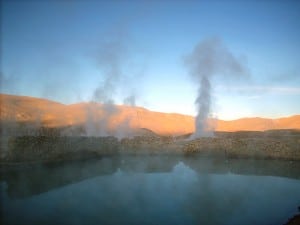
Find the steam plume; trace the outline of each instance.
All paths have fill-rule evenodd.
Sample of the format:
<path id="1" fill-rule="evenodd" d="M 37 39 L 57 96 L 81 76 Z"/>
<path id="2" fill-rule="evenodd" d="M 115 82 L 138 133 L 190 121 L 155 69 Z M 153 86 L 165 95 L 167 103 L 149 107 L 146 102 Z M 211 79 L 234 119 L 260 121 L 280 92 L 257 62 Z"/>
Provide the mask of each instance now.
<path id="1" fill-rule="evenodd" d="M 113 98 L 116 93 L 118 83 L 122 75 L 122 71 L 121 67 L 123 59 L 125 52 L 125 47 L 120 39 L 117 38 L 101 43 L 96 55 L 95 54 L 95 59 L 97 64 L 103 72 L 103 80 L 98 86 L 93 93 L 92 100 L 87 110 L 86 128 L 86 132 L 88 136 L 107 136 L 111 135 L 110 131 L 109 123 L 112 116 L 118 112 L 117 108 L 114 104 Z M 97 103 L 102 103 L 101 109 L 99 108 Z"/>
<path id="2" fill-rule="evenodd" d="M 103 41 L 98 49 L 95 59 L 97 64 L 102 72 L 103 78 L 102 82 L 98 86 L 93 93 L 92 99 L 87 112 L 86 132 L 88 136 L 107 136 L 114 135 L 118 137 L 125 137 L 129 131 L 129 119 L 127 118 L 115 128 L 114 134 L 110 126 L 115 116 L 120 112 L 114 101 L 115 97 L 122 85 L 122 81 L 130 82 L 130 81 L 124 72 L 123 68 L 128 62 L 128 50 L 125 41 L 120 37 L 124 37 L 124 35 L 118 33 L 113 37 L 109 37 L 109 41 Z M 127 104 L 134 105 L 135 103 L 135 96 L 130 96 L 123 101 Z M 97 103 L 102 103 L 101 109 Z"/>
<path id="3" fill-rule="evenodd" d="M 93 94 L 93 100 L 102 102 L 106 104 L 113 104 L 113 97 L 116 93 L 117 87 L 123 74 L 122 73 L 122 66 L 126 59 L 125 55 L 127 54 L 126 48 L 123 42 L 120 38 L 117 38 L 112 40 L 101 43 L 96 56 L 96 62 L 100 68 L 103 72 L 104 80 L 96 89 Z"/>
<path id="4" fill-rule="evenodd" d="M 197 114 L 195 122 L 195 127 L 196 129 L 193 138 L 197 138 L 203 136 L 209 136 L 211 131 L 209 131 L 208 122 L 207 123 L 211 108 L 211 102 L 212 80 L 213 77 L 222 75 L 229 79 L 245 75 L 247 74 L 245 68 L 242 64 L 223 44 L 221 40 L 217 38 L 209 38 L 196 45 L 192 52 L 185 57 L 185 63 L 189 70 L 190 75 L 196 82 L 198 86 L 198 91 L 197 98 L 195 102 L 197 109 Z"/>
<path id="5" fill-rule="evenodd" d="M 135 96 L 133 95 L 131 95 L 127 97 L 123 100 L 123 103 L 124 105 L 133 106 L 133 107 L 136 106 L 135 101 Z"/>

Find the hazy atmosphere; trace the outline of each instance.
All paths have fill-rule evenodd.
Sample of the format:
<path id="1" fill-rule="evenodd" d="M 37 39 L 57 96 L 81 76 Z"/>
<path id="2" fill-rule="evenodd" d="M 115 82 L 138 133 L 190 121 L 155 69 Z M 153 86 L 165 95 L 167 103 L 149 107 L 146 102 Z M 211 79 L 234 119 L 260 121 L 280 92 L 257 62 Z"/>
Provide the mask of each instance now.
<path id="1" fill-rule="evenodd" d="M 0 64 L 0 224 L 7 225 L 55 224 L 70 225 L 172 225 L 293 225 L 300 223 L 300 1 L 258 0 L 241 1 L 235 0 L 153 0 L 1 0 Z"/>
<path id="2" fill-rule="evenodd" d="M 272 118 L 288 116 L 300 113 L 299 99 L 300 95 L 300 14 L 300 3 L 296 1 L 107 1 L 2 1 L 1 14 L 1 93 L 41 97 L 57 101 L 66 104 L 87 101 L 135 105 L 162 112 L 174 112 L 196 116 L 204 102 L 199 103 L 200 95 L 209 97 L 209 105 L 200 113 L 222 119 L 236 119 L 242 117 L 265 117 Z M 202 57 L 202 63 L 210 62 L 210 71 L 205 71 L 200 62 L 194 63 L 192 57 Z M 206 90 L 200 88 L 203 76 L 209 80 L 209 85 L 205 84 Z M 197 69 L 199 73 L 193 75 Z"/>

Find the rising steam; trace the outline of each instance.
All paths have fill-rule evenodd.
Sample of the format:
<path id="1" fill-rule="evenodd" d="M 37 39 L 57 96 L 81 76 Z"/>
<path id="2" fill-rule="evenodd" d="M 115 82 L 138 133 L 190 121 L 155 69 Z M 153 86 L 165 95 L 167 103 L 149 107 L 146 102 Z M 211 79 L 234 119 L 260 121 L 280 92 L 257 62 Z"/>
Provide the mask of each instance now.
<path id="1" fill-rule="evenodd" d="M 111 117 L 118 112 L 117 108 L 114 104 L 113 98 L 116 92 L 117 85 L 122 75 L 121 64 L 124 53 L 124 46 L 119 39 L 113 40 L 101 43 L 99 48 L 97 49 L 97 53 L 95 56 L 95 60 L 97 64 L 103 73 L 103 80 L 97 87 L 93 92 L 92 101 L 87 109 L 86 128 L 86 134 L 89 136 L 107 136 L 111 135 L 109 125 Z M 98 103 L 102 103 L 102 107 L 100 109 Z"/>
<path id="2" fill-rule="evenodd" d="M 115 104 L 114 98 L 122 85 L 122 79 L 126 81 L 128 86 L 129 79 L 125 73 L 124 75 L 123 67 L 128 61 L 128 50 L 125 42 L 121 37 L 123 36 L 118 34 L 113 38 L 109 37 L 109 41 L 105 41 L 101 42 L 96 54 L 94 58 L 100 70 L 103 79 L 94 91 L 92 97 L 92 99 L 87 110 L 86 127 L 86 134 L 89 136 L 109 136 L 113 135 L 119 137 L 125 137 L 129 131 L 130 120 L 127 118 L 116 127 L 113 133 L 111 125 L 115 116 L 120 112 L 119 108 Z M 133 95 L 124 99 L 124 103 L 133 106 L 135 105 L 135 96 Z M 101 107 L 99 107 L 99 103 L 101 103 Z"/>
<path id="3" fill-rule="evenodd" d="M 185 63 L 189 70 L 190 75 L 196 82 L 198 86 L 198 90 L 197 97 L 195 103 L 197 107 L 197 114 L 195 122 L 195 127 L 196 129 L 193 138 L 197 138 L 203 136 L 207 136 L 212 135 L 208 125 L 208 119 L 211 109 L 211 98 L 212 82 L 212 78 L 216 76 L 226 76 L 226 79 L 236 78 L 247 74 L 245 67 L 242 64 L 239 59 L 234 56 L 224 45 L 220 39 L 216 38 L 209 38 L 196 45 L 192 52 L 185 57 Z"/>
<path id="4" fill-rule="evenodd" d="M 133 107 L 136 106 L 135 102 L 136 98 L 135 100 L 135 95 L 131 95 L 127 97 L 125 99 L 124 97 L 123 103 L 124 105 L 133 106 Z"/>

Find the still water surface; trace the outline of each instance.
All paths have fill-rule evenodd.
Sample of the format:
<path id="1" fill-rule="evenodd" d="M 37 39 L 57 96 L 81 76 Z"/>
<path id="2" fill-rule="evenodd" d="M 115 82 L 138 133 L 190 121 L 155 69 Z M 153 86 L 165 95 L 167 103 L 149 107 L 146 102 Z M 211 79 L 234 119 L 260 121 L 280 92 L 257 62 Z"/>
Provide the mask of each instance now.
<path id="1" fill-rule="evenodd" d="M 7 171 L 1 182 L 2 224 L 133 224 L 234 224 L 283 224 L 297 212 L 297 208 L 300 204 L 300 181 L 297 175 L 291 178 L 277 175 L 278 162 L 272 162 L 267 165 L 268 169 L 262 169 L 266 163 L 260 162 L 258 167 L 254 162 L 238 161 L 229 161 L 212 162 L 207 159 L 201 159 L 185 160 L 154 157 L 146 160 L 135 157 L 127 158 L 113 158 L 59 165 L 43 166 L 24 168 L 14 171 Z M 270 169 L 270 165 L 277 166 L 274 171 Z M 244 167 L 253 167 L 245 172 Z M 279 164 L 285 169 L 285 165 Z"/>

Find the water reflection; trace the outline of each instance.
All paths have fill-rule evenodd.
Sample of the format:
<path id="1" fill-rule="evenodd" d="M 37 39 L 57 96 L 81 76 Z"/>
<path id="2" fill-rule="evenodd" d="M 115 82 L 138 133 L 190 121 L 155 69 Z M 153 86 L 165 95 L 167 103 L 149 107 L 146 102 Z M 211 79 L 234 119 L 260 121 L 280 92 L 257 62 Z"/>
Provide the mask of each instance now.
<path id="1" fill-rule="evenodd" d="M 230 160 L 201 158 L 187 157 L 153 156 L 149 157 L 111 157 L 94 160 L 49 164 L 36 164 L 2 169 L 0 180 L 7 182 L 7 192 L 10 198 L 16 198 L 25 197 L 49 191 L 49 190 L 94 177 L 99 176 L 107 175 L 115 173 L 119 169 L 124 172 L 137 173 L 169 173 L 180 161 L 196 172 L 202 174 L 225 174 L 229 173 L 247 175 L 273 176 L 286 177 L 296 179 L 300 179 L 300 162 L 279 161 L 273 160 L 269 161 L 265 160 Z"/>
<path id="2" fill-rule="evenodd" d="M 269 161 L 262 161 L 234 160 L 229 162 L 218 160 L 166 157 L 140 157 L 106 158 L 98 160 L 57 165 L 43 165 L 8 171 L 2 174 L 1 193 L 2 197 L 3 223 L 8 224 L 150 224 L 282 224 L 295 213 L 300 201 L 299 163 Z M 290 179 L 276 176 L 292 177 L 297 179 Z"/>

